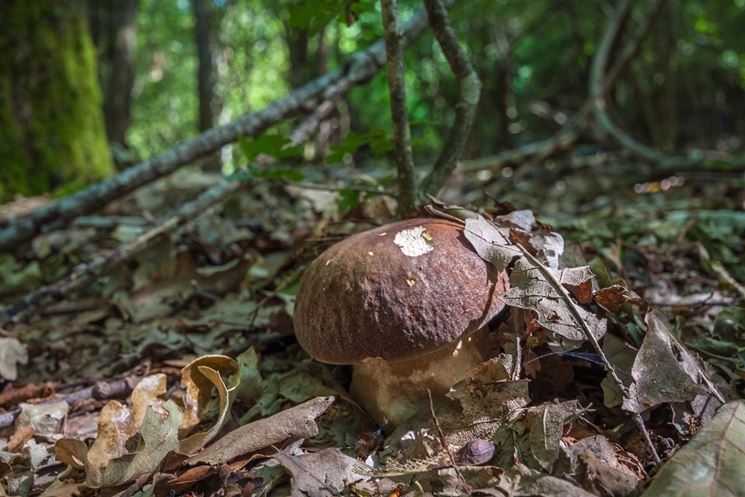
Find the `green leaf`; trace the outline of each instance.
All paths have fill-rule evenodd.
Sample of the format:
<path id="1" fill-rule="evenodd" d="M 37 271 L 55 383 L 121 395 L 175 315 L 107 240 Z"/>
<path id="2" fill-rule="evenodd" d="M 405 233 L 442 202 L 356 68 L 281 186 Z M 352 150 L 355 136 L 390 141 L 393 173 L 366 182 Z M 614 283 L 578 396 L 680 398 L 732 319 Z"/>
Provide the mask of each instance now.
<path id="1" fill-rule="evenodd" d="M 302 147 L 298 145 L 290 146 L 290 141 L 285 137 L 275 132 L 270 134 L 266 134 L 251 140 L 244 138 L 239 138 L 238 142 L 241 150 L 249 163 L 254 161 L 260 154 L 267 155 L 279 159 L 302 157 Z"/>
<path id="2" fill-rule="evenodd" d="M 661 468 L 643 495 L 651 497 L 676 496 L 697 496 L 704 495 L 726 497 L 740 495 L 745 486 L 745 453 L 742 448 L 745 447 L 745 401 L 740 400 L 723 405 L 710 423 L 705 426 Z"/>
<path id="3" fill-rule="evenodd" d="M 340 214 L 343 214 L 354 208 L 358 206 L 360 201 L 360 192 L 349 188 L 343 188 L 339 193 L 339 198 L 337 202 L 337 209 Z"/>
<path id="4" fill-rule="evenodd" d="M 394 149 L 392 138 L 385 130 L 377 129 L 361 134 L 350 132 L 342 143 L 337 144 L 331 147 L 331 152 L 327 159 L 328 162 L 341 162 L 345 155 L 354 153 L 363 146 L 369 146 L 372 152 L 376 156 L 380 156 Z"/>

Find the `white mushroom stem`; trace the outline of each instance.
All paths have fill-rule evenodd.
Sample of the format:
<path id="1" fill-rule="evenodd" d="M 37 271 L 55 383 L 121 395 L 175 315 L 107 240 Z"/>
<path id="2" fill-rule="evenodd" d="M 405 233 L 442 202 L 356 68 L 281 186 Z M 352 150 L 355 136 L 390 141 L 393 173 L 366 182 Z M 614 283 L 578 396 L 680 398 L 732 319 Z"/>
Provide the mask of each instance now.
<path id="1" fill-rule="evenodd" d="M 391 362 L 378 358 L 370 358 L 354 365 L 351 390 L 353 396 L 380 426 L 399 424 L 418 412 L 426 405 L 428 388 L 435 395 L 443 395 L 456 383 L 466 378 L 469 371 L 486 359 L 489 347 L 486 330 L 482 330 L 468 336 L 449 346 L 427 355 L 404 361 Z"/>

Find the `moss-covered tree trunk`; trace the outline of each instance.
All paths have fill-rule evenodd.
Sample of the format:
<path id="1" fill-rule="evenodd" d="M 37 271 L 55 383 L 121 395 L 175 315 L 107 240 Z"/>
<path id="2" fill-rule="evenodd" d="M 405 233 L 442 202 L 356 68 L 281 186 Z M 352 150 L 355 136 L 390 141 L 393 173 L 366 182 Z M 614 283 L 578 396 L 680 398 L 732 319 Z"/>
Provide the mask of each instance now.
<path id="1" fill-rule="evenodd" d="M 63 187 L 68 189 L 107 175 L 114 169 L 106 137 L 96 67 L 96 58 L 82 3 L 75 0 L 3 0 L 0 22 L 0 200 L 6 200 L 16 193 L 33 194 Z"/>

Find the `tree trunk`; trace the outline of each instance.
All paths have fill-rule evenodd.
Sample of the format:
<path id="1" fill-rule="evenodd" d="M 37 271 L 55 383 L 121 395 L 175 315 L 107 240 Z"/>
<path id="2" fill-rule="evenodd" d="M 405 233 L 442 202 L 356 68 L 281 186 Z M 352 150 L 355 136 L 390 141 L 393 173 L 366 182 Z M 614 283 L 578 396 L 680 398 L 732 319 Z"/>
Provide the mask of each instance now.
<path id="1" fill-rule="evenodd" d="M 0 169 L 0 200 L 8 199 L 13 193 L 30 194 L 41 193 L 65 184 L 69 189 L 112 173 L 113 164 L 106 138 L 97 73 L 96 56 L 82 4 L 73 0 L 5 0 L 0 18 L 0 153 L 3 163 Z"/>
<path id="2" fill-rule="evenodd" d="M 199 130 L 203 131 L 214 126 L 220 107 L 215 91 L 216 79 L 216 42 L 214 29 L 215 17 L 214 9 L 211 5 L 211 0 L 192 0 L 192 7 L 195 20 L 195 27 L 194 31 L 198 62 L 197 75 L 198 97 L 198 106 L 199 110 L 198 121 Z"/>
<path id="3" fill-rule="evenodd" d="M 120 168 L 130 165 L 131 160 L 126 153 L 127 148 L 126 135 L 132 120 L 132 93 L 134 82 L 134 58 L 137 29 L 137 13 L 139 0 L 88 0 L 88 13 L 91 33 L 99 55 L 99 77 L 104 97 L 103 109 L 107 137 L 111 145 L 115 161 Z"/>
<path id="4" fill-rule="evenodd" d="M 310 59 L 309 38 L 309 34 L 307 30 L 294 28 L 285 23 L 285 38 L 289 55 L 289 68 L 288 81 L 293 89 L 298 88 L 311 79 L 316 72 Z"/>
<path id="5" fill-rule="evenodd" d="M 204 131 L 213 127 L 217 124 L 221 103 L 216 93 L 217 73 L 217 42 L 215 32 L 217 21 L 215 8 L 211 0 L 192 0 L 191 4 L 195 22 L 194 32 L 198 63 L 197 68 L 198 112 L 198 123 L 199 131 Z M 202 164 L 204 169 L 211 170 L 220 170 L 222 164 L 218 154 L 212 154 Z"/>

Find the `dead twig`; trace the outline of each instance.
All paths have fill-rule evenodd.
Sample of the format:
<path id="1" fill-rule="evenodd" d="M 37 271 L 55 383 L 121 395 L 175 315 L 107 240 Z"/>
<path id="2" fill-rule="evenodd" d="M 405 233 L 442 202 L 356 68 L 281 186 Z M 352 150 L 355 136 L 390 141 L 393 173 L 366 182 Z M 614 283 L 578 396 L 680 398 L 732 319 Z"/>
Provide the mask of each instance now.
<path id="1" fill-rule="evenodd" d="M 429 388 L 427 389 L 430 413 L 437 430 L 441 445 L 442 445 L 449 459 L 450 467 L 455 471 L 461 482 L 466 493 L 470 493 L 472 489 L 465 479 L 457 465 L 454 456 L 450 450 L 443 430 L 435 413 L 431 391 Z"/>
<path id="2" fill-rule="evenodd" d="M 602 361 L 610 377 L 624 397 L 628 398 L 629 394 L 628 389 L 620 378 L 613 365 L 608 359 L 598 341 L 597 337 L 593 334 L 580 314 L 578 310 L 578 305 L 563 286 L 547 268 L 526 249 L 521 243 L 515 244 L 520 250 L 523 256 L 530 261 L 533 265 L 562 297 L 567 304 L 567 308 L 589 342 Z M 648 449 L 655 463 L 659 464 L 661 461 L 655 447 L 647 430 L 643 420 L 639 414 L 634 414 L 632 417 L 637 427 L 641 433 L 646 443 Z"/>
<path id="3" fill-rule="evenodd" d="M 458 78 L 459 98 L 455 110 L 455 116 L 448 136 L 445 141 L 443 148 L 431 171 L 423 182 L 423 192 L 427 194 L 436 194 L 453 171 L 464 148 L 474 120 L 481 91 L 481 82 L 467 54 L 460 44 L 451 25 L 446 9 L 441 0 L 424 0 L 430 24 L 436 39 L 454 75 Z"/>
<path id="4" fill-rule="evenodd" d="M 0 312 L 0 326 L 18 322 L 31 312 L 45 305 L 62 300 L 74 292 L 84 289 L 99 277 L 124 263 L 140 252 L 153 245 L 164 235 L 172 232 L 205 212 L 208 208 L 221 202 L 231 194 L 246 186 L 246 182 L 221 180 L 221 182 L 205 191 L 195 199 L 183 205 L 176 213 L 161 224 L 145 232 L 132 242 L 124 244 L 90 261 L 79 264 L 66 276 L 52 284 L 38 288 L 7 308 Z"/>
<path id="5" fill-rule="evenodd" d="M 0 231 L 0 252 L 12 250 L 20 244 L 43 232 L 62 227 L 74 217 L 96 211 L 111 201 L 121 197 L 200 158 L 211 154 L 242 136 L 256 136 L 268 128 L 298 113 L 314 102 L 331 99 L 345 93 L 353 87 L 367 82 L 385 64 L 385 47 L 383 41 L 378 41 L 365 50 L 356 53 L 342 69 L 315 79 L 257 112 L 247 114 L 230 123 L 213 128 L 158 155 L 150 158 L 116 175 L 60 200 L 44 206 L 25 216 L 13 218 Z M 401 43 L 405 46 L 422 34 L 427 26 L 427 18 L 424 10 L 418 9 L 403 27 Z M 456 0 L 448 0 L 449 5 Z"/>
<path id="6" fill-rule="evenodd" d="M 396 0 L 382 0 L 381 5 L 382 20 L 385 34 L 386 52 L 386 67 L 390 98 L 390 103 L 395 151 L 395 159 L 398 177 L 398 188 L 400 208 L 403 213 L 410 213 L 414 211 L 418 200 L 416 172 L 414 166 L 408 112 L 406 102 L 406 91 L 404 79 L 404 70 L 403 49 L 401 41 L 401 30 L 398 19 Z"/>

